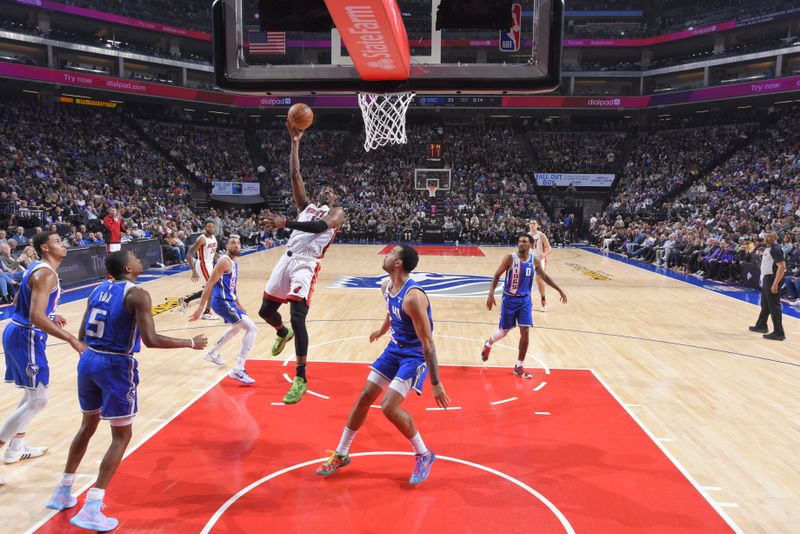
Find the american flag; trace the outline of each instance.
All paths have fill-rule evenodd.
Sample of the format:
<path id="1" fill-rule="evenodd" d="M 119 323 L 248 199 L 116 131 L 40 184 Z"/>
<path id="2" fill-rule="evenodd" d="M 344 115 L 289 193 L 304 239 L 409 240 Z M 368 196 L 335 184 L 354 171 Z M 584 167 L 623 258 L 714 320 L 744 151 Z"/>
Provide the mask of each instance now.
<path id="1" fill-rule="evenodd" d="M 286 36 L 285 32 L 277 32 L 249 31 L 249 52 L 252 54 L 286 54 Z"/>

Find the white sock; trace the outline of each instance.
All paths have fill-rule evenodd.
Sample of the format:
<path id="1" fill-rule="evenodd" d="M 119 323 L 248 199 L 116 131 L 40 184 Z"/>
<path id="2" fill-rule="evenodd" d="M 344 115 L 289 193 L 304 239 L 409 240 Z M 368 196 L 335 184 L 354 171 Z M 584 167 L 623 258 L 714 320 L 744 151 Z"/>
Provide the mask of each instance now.
<path id="1" fill-rule="evenodd" d="M 515 365 L 518 366 L 522 366 L 524 362 L 524 360 L 518 360 L 517 364 Z"/>
<path id="2" fill-rule="evenodd" d="M 420 455 L 425 454 L 428 450 L 419 432 L 417 432 L 416 435 L 409 439 L 410 442 L 416 454 Z"/>
<path id="3" fill-rule="evenodd" d="M 17 452 L 23 450 L 25 447 L 25 441 L 24 437 L 18 437 L 14 436 L 11 440 L 8 445 L 9 450 Z"/>
<path id="4" fill-rule="evenodd" d="M 495 343 L 501 339 L 502 339 L 508 334 L 508 330 L 499 329 L 494 333 L 491 336 L 488 341 L 489 346 L 493 345 Z"/>
<path id="5" fill-rule="evenodd" d="M 60 486 L 65 486 L 70 487 L 73 485 L 75 478 L 75 474 L 73 473 L 63 473 L 61 479 L 59 483 Z"/>
<path id="6" fill-rule="evenodd" d="M 236 359 L 235 370 L 243 370 L 247 358 L 253 347 L 257 333 L 257 326 L 246 315 L 242 319 L 241 323 L 246 330 L 242 342 L 241 351 L 239 355 Z"/>
<path id="7" fill-rule="evenodd" d="M 347 455 L 354 439 L 357 433 L 357 431 L 352 430 L 345 426 L 340 440 L 340 442 L 336 449 L 337 454 L 341 456 Z"/>
<path id="8" fill-rule="evenodd" d="M 104 489 L 95 488 L 91 488 L 88 492 L 86 499 L 88 501 L 95 500 L 99 501 L 103 501 L 105 493 Z"/>

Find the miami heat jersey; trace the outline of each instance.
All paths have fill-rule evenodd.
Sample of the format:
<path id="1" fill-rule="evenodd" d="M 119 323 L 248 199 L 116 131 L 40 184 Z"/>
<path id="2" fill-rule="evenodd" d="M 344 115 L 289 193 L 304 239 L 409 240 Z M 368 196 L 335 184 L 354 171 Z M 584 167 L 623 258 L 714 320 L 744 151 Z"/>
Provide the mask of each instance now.
<path id="1" fill-rule="evenodd" d="M 200 271 L 206 280 L 210 279 L 210 274 L 213 269 L 214 262 L 214 258 L 216 254 L 218 244 L 215 236 L 210 237 L 203 235 L 203 237 L 206 243 L 198 249 L 197 260 Z"/>
<path id="2" fill-rule="evenodd" d="M 317 234 L 295 230 L 292 232 L 287 245 L 288 250 L 295 254 L 321 259 L 330 244 L 333 240 L 336 233 L 336 228 L 329 228 L 323 232 Z M 327 205 L 317 206 L 310 202 L 299 215 L 297 219 L 300 222 L 307 222 L 319 220 L 325 217 L 331 209 Z"/>
<path id="3" fill-rule="evenodd" d="M 522 261 L 518 253 L 512 255 L 512 264 L 505 273 L 504 294 L 512 296 L 529 296 L 530 294 L 534 278 L 535 270 L 533 256 L 529 254 L 527 261 Z"/>
<path id="4" fill-rule="evenodd" d="M 542 258 L 543 254 L 543 245 L 542 232 L 538 231 L 534 234 L 532 234 L 533 240 L 532 247 L 531 251 L 534 257 L 538 258 Z"/>

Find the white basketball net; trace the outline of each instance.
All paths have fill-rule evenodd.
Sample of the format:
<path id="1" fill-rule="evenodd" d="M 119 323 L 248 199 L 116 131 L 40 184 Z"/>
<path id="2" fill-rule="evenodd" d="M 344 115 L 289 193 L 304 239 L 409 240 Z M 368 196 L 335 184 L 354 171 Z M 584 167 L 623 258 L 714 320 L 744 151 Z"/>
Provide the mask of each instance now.
<path id="1" fill-rule="evenodd" d="M 415 95 L 411 92 L 399 93 L 380 94 L 370 93 L 359 93 L 358 98 L 365 126 L 366 137 L 364 147 L 367 152 L 373 149 L 389 144 L 403 144 L 407 143 L 406 128 L 406 112 Z"/>

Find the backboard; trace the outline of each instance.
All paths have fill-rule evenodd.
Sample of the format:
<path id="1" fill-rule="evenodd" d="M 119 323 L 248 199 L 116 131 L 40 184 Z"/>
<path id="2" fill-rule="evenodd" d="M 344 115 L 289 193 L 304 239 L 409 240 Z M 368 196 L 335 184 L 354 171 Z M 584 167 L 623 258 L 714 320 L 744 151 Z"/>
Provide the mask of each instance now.
<path id="1" fill-rule="evenodd" d="M 410 73 L 406 79 L 364 81 L 356 70 L 339 31 L 341 24 L 306 32 L 302 12 L 298 12 L 292 24 L 270 25 L 269 0 L 215 0 L 213 7 L 214 62 L 217 85 L 224 90 L 275 95 L 311 94 L 352 94 L 358 92 L 388 93 L 412 91 L 418 94 L 527 94 L 551 91 L 559 84 L 563 10 L 563 0 L 513 0 L 511 4 L 513 26 L 507 31 L 495 29 L 435 29 L 443 20 L 439 11 L 441 0 L 396 0 L 396 9 L 408 40 Z M 305 9 L 310 0 L 297 0 L 280 4 L 281 10 Z M 483 8 L 489 0 L 462 0 L 459 9 L 467 9 L 469 3 Z M 368 0 L 326 0 L 326 4 L 355 5 Z"/>

